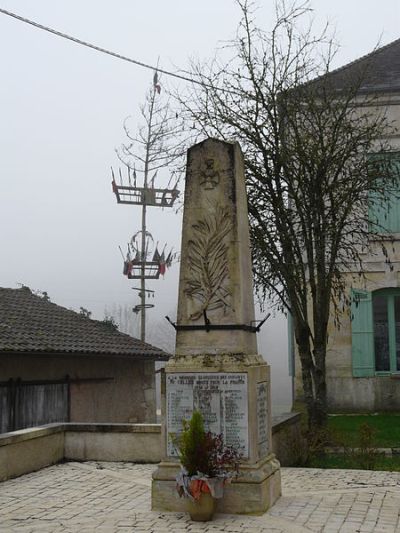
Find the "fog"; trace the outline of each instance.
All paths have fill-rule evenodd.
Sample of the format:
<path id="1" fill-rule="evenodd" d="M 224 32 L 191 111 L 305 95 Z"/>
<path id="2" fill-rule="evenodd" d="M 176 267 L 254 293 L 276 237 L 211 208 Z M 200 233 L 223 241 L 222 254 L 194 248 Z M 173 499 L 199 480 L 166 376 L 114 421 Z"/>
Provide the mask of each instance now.
<path id="1" fill-rule="evenodd" d="M 131 307 L 139 302 L 137 293 L 130 288 L 135 285 L 122 276 L 122 261 L 117 245 L 124 245 L 140 227 L 140 208 L 117 205 L 111 190 L 110 165 L 118 166 L 114 150 L 125 140 L 122 128 L 123 119 L 130 114 L 137 121 L 139 106 L 152 79 L 153 72 L 71 43 L 0 14 L 0 67 L 1 71 L 0 98 L 1 117 L 0 128 L 1 175 L 0 182 L 0 287 L 17 287 L 20 283 L 40 291 L 47 291 L 53 302 L 77 310 L 82 306 L 92 311 L 94 318 L 103 319 L 105 309 L 118 305 Z M 188 57 L 210 58 L 218 44 L 232 37 L 239 18 L 239 11 L 233 0 L 204 0 L 200 2 L 178 0 L 145 2 L 134 1 L 74 0 L 2 0 L 1 7 L 96 44 L 153 65 L 159 60 L 162 67 L 174 71 L 188 67 Z M 321 28 L 327 17 L 337 29 L 337 39 L 342 46 L 335 59 L 335 65 L 339 66 L 371 51 L 380 39 L 383 44 L 398 38 L 399 4 L 397 0 L 378 2 L 374 0 L 314 0 L 316 24 Z M 291 401 L 291 380 L 287 374 L 287 338 L 285 318 L 278 316 L 268 320 L 259 336 L 259 350 L 272 366 L 274 410 L 288 409 Z M 150 330 L 176 309 L 178 265 L 174 265 L 160 281 L 148 283 L 155 292 L 155 308 L 149 311 Z M 180 244 L 181 214 L 149 208 L 149 229 L 156 241 L 166 242 L 178 251 Z M 261 25 L 268 27 L 272 22 L 273 1 L 264 0 L 257 16 Z"/>

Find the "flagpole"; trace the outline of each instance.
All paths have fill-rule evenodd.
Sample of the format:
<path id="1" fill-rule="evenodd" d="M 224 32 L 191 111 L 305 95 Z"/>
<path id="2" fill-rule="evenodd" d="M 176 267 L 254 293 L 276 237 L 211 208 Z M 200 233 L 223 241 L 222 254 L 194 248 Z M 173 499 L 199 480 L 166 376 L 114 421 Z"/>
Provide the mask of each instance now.
<path id="1" fill-rule="evenodd" d="M 126 163 L 128 169 L 127 184 L 123 183 L 122 173 L 119 168 L 120 185 L 116 181 L 113 169 L 111 169 L 112 179 L 112 189 L 118 203 L 142 206 L 141 221 L 141 230 L 134 235 L 135 243 L 132 242 L 132 250 L 137 254 L 131 259 L 129 245 L 127 256 L 124 262 L 123 274 L 130 279 L 140 279 L 140 286 L 138 295 L 140 299 L 140 305 L 135 305 L 132 310 L 135 314 L 140 312 L 140 340 L 146 342 L 146 309 L 155 305 L 146 303 L 146 279 L 159 279 L 160 274 L 164 275 L 166 268 L 170 267 L 173 258 L 172 251 L 165 257 L 166 244 L 164 245 L 161 256 L 158 251 L 158 241 L 152 260 L 148 260 L 149 248 L 149 235 L 152 241 L 153 239 L 147 231 L 147 207 L 172 207 L 179 194 L 178 188 L 160 188 L 155 186 L 155 180 L 158 172 L 152 166 L 152 149 L 154 149 L 154 136 L 157 136 L 157 131 L 154 127 L 153 120 L 158 111 L 156 99 L 161 89 L 158 80 L 158 73 L 154 72 L 153 86 L 148 103 L 147 129 L 143 131 L 142 139 L 145 152 L 142 170 L 143 174 L 143 186 L 137 183 L 137 178 L 135 164 L 131 175 L 131 167 Z M 138 237 L 141 232 L 141 239 Z"/>

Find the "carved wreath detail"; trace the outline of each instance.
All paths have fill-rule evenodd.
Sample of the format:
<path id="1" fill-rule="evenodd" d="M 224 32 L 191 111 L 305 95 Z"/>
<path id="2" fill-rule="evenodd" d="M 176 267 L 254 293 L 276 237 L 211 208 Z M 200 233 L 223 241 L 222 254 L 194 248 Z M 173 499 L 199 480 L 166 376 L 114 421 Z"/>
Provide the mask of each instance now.
<path id="1" fill-rule="evenodd" d="M 231 292 L 224 283 L 228 273 L 228 247 L 225 239 L 231 230 L 232 226 L 227 208 L 217 206 L 215 214 L 208 215 L 193 225 L 193 237 L 188 243 L 188 255 L 189 275 L 184 292 L 189 297 L 195 299 L 200 303 L 200 307 L 190 316 L 190 320 L 196 320 L 202 316 L 205 311 L 214 309 L 231 307 Z"/>

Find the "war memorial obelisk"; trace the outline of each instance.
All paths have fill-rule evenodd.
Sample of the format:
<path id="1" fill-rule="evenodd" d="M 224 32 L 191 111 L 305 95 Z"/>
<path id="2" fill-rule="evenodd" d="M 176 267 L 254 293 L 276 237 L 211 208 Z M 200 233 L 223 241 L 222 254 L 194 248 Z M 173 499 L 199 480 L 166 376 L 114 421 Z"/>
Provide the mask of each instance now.
<path id="1" fill-rule="evenodd" d="M 271 449 L 270 368 L 257 351 L 248 218 L 243 158 L 239 144 L 209 139 L 190 148 L 188 153 L 184 207 L 178 306 L 176 352 L 166 366 L 162 389 L 162 435 L 163 459 L 153 476 L 152 487 L 152 509 L 163 511 L 182 511 L 184 504 L 175 490 L 175 477 L 179 469 L 179 462 L 170 434 L 182 430 L 182 419 L 189 419 L 194 409 L 200 410 L 204 417 L 206 428 L 213 432 L 223 434 L 225 443 L 240 447 L 243 453 L 238 480 L 225 487 L 224 497 L 218 501 L 217 511 L 228 513 L 262 513 L 272 506 L 281 493 L 280 466 Z"/>

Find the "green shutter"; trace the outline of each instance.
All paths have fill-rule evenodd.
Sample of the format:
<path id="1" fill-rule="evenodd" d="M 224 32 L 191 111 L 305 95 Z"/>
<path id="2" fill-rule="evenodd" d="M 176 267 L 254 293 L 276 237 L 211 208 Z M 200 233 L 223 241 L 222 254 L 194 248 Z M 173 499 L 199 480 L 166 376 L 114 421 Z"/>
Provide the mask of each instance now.
<path id="1" fill-rule="evenodd" d="M 400 185 L 395 187 L 390 195 L 384 199 L 379 193 L 370 191 L 368 202 L 369 212 L 369 219 L 371 223 L 370 231 L 381 233 L 385 231 L 391 233 L 400 232 Z M 386 154 L 390 159 L 390 163 L 393 168 L 393 173 L 400 177 L 400 162 L 398 153 Z M 369 155 L 370 159 L 374 159 L 372 155 Z"/>
<path id="2" fill-rule="evenodd" d="M 385 199 L 379 198 L 377 194 L 369 194 L 369 219 L 372 223 L 371 230 L 375 232 L 382 233 L 382 232 L 395 233 L 400 232 L 400 205 L 399 192 L 394 191 L 390 198 Z M 377 227 L 374 226 L 375 223 Z"/>
<path id="3" fill-rule="evenodd" d="M 373 320 L 372 307 L 372 300 L 371 293 L 364 290 L 355 289 L 351 291 L 351 313 L 352 319 L 351 323 L 352 333 L 352 368 L 354 377 L 367 377 L 374 376 L 375 371 L 374 350 Z"/>
<path id="4" fill-rule="evenodd" d="M 388 223 L 388 216 L 390 204 L 386 199 L 381 198 L 379 194 L 375 191 L 369 193 L 368 204 L 369 211 L 368 216 L 370 223 L 370 232 L 375 233 L 389 232 Z"/>

